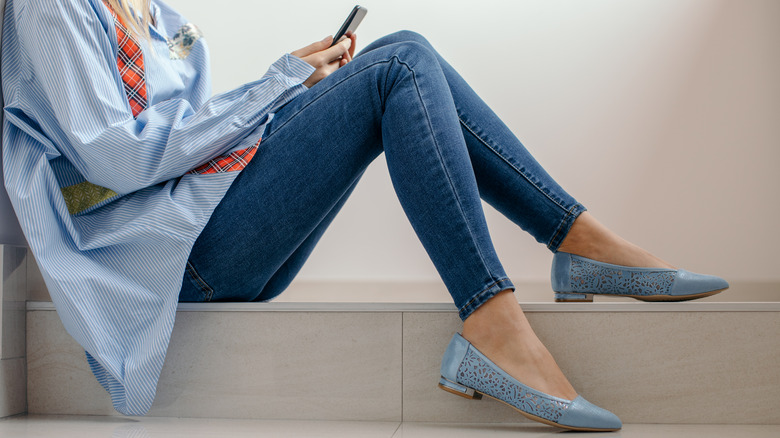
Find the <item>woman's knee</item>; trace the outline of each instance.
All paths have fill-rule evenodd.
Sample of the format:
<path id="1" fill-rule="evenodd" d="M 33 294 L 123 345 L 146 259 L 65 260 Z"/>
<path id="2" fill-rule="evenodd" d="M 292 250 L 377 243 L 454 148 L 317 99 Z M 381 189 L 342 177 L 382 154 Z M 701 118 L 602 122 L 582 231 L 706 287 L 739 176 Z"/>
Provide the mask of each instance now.
<path id="1" fill-rule="evenodd" d="M 432 48 L 430 42 L 422 35 L 416 32 L 408 30 L 401 30 L 389 35 L 389 36 L 398 41 L 415 42 L 426 46 Z"/>
<path id="2" fill-rule="evenodd" d="M 365 53 L 378 48 L 394 44 L 405 43 L 410 43 L 408 42 L 419 44 L 425 47 L 429 50 L 434 51 L 433 47 L 427 39 L 420 34 L 413 31 L 406 30 L 402 30 L 387 35 L 378 39 L 365 48 L 362 53 Z"/>

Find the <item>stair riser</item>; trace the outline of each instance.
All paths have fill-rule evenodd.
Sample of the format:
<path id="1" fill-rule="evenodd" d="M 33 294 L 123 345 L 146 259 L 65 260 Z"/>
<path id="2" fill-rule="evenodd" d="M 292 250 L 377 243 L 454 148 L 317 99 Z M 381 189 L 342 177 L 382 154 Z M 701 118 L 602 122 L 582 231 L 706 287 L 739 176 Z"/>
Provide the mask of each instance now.
<path id="1" fill-rule="evenodd" d="M 455 312 L 179 312 L 151 416 L 276 419 L 403 421 L 517 422 L 525 421 L 511 409 L 490 400 L 467 400 L 438 389 L 440 358 L 453 332 L 462 328 Z M 528 314 L 532 324 L 578 391 L 592 402 L 616 412 L 625 423 L 707 423 L 780 424 L 776 402 L 780 397 L 780 318 L 777 312 L 628 312 L 606 313 L 551 312 Z M 65 333 L 54 311 L 28 311 L 28 397 L 30 414 L 68 414 L 115 415 L 108 396 L 89 373 L 81 348 Z"/>

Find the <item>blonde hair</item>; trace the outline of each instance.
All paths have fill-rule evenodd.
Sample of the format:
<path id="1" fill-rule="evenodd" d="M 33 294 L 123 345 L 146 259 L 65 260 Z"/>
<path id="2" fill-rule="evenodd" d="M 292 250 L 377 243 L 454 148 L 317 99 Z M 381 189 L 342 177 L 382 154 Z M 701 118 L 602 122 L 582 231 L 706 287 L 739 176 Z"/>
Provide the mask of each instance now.
<path id="1" fill-rule="evenodd" d="M 151 22 L 150 0 L 103 0 L 125 23 L 134 37 L 142 39 L 150 39 L 149 26 Z"/>

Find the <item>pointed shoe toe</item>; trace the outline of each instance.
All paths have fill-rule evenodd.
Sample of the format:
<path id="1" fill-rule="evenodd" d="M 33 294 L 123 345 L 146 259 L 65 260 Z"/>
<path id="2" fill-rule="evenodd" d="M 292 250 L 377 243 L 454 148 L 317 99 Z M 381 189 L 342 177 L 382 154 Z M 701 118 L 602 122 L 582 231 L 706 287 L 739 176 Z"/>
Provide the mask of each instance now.
<path id="1" fill-rule="evenodd" d="M 594 295 L 605 295 L 629 297 L 645 301 L 683 301 L 706 297 L 728 289 L 729 284 L 720 277 L 693 273 L 682 269 L 638 268 L 610 264 L 567 253 L 558 252 L 554 255 L 551 276 L 551 282 L 556 302 L 573 302 L 578 301 L 591 302 Z"/>
<path id="2" fill-rule="evenodd" d="M 615 431 L 623 426 L 617 415 L 590 403 L 580 396 L 571 401 L 537 391 L 519 382 L 496 365 L 457 332 L 453 337 L 443 357 L 439 387 L 447 392 L 471 399 L 480 400 L 483 394 L 506 404 L 513 408 L 526 417 L 539 422 L 571 430 L 594 431 Z"/>
<path id="3" fill-rule="evenodd" d="M 622 422 L 616 415 L 609 411 L 599 407 L 579 396 L 574 399 L 569 407 L 563 415 L 559 418 L 558 424 L 581 430 L 618 430 L 622 428 Z"/>
<path id="4" fill-rule="evenodd" d="M 679 269 L 670 290 L 670 295 L 680 297 L 702 294 L 707 294 L 713 291 L 721 291 L 729 288 L 729 284 L 722 278 L 715 276 L 695 273 Z"/>

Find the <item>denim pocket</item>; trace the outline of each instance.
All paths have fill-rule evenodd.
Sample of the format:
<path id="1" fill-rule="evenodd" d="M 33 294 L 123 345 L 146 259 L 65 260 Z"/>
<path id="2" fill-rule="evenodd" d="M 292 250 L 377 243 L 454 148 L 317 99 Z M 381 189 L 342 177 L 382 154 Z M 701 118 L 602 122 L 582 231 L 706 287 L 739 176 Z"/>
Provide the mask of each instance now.
<path id="1" fill-rule="evenodd" d="M 212 300 L 215 291 L 208 284 L 198 273 L 192 263 L 188 259 L 185 271 L 185 276 L 197 293 L 195 297 L 187 297 L 186 301 L 193 301 L 208 302 Z M 182 301 L 181 297 L 179 301 Z"/>

